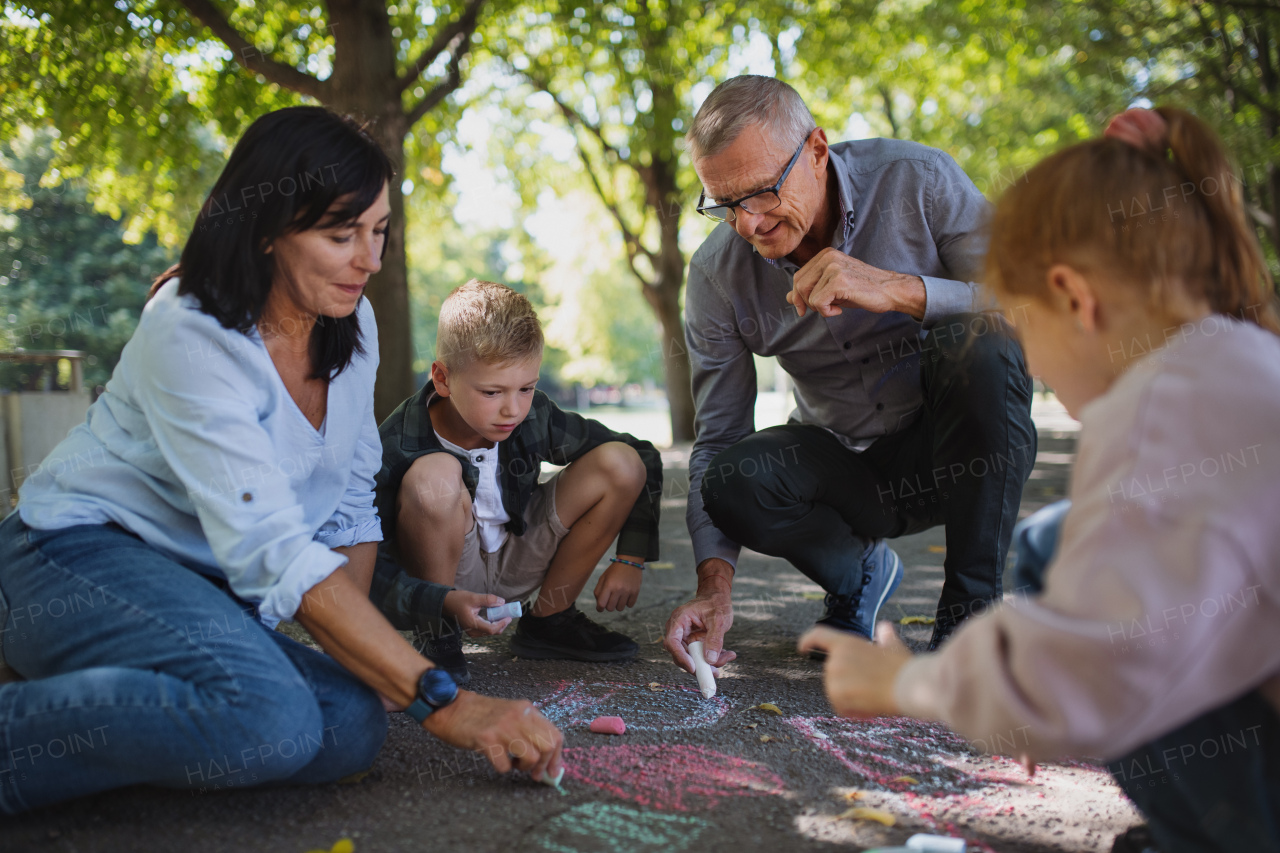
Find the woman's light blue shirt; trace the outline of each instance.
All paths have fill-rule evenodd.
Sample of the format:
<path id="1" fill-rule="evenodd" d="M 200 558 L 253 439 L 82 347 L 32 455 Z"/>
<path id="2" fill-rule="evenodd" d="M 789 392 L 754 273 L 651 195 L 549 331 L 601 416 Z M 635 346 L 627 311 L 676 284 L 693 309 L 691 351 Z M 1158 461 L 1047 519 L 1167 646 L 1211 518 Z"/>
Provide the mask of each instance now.
<path id="1" fill-rule="evenodd" d="M 380 522 L 373 504 L 374 477 L 381 465 L 381 446 L 373 411 L 373 391 L 378 359 L 377 325 L 367 298 L 357 308 L 365 352 L 329 384 L 327 415 L 319 431 L 312 426 L 289 395 L 256 328 L 247 334 L 224 328 L 190 296 L 179 296 L 177 280 L 171 280 L 151 299 L 102 396 L 91 406 L 85 423 L 75 427 L 21 486 L 18 510 L 25 524 L 41 530 L 114 522 L 181 560 L 217 568 L 238 596 L 257 605 L 261 620 L 270 627 L 292 618 L 305 592 L 347 561 L 332 548 L 382 540 Z"/>

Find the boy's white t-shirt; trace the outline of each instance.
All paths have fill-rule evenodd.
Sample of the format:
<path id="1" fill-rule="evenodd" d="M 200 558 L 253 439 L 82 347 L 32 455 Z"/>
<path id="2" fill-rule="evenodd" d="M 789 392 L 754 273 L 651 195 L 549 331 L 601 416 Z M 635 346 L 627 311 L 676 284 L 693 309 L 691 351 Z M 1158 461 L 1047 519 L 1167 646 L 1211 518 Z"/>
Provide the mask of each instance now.
<path id="1" fill-rule="evenodd" d="M 504 525 L 511 520 L 502 503 L 498 474 L 499 450 L 496 444 L 491 448 L 465 449 L 447 440 L 436 431 L 435 435 L 442 447 L 452 452 L 467 455 L 479 471 L 479 478 L 473 504 L 473 514 L 482 551 L 489 553 L 497 552 L 507 540 L 508 532 Z"/>

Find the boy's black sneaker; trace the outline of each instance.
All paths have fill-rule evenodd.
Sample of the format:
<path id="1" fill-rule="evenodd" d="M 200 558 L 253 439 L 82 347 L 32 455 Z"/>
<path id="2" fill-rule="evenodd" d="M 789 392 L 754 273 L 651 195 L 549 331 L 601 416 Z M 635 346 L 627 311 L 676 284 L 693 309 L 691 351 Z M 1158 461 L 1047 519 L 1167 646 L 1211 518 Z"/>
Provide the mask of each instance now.
<path id="1" fill-rule="evenodd" d="M 593 662 L 621 661 L 634 658 L 640 646 L 628 637 L 596 623 L 571 604 L 566 610 L 544 617 L 526 615 L 520 618 L 510 645 L 511 651 L 520 657 L 532 659 L 563 659 Z"/>
<path id="2" fill-rule="evenodd" d="M 413 644 L 418 651 L 447 672 L 459 687 L 470 682 L 470 674 L 462 648 L 463 636 L 461 630 L 454 630 L 439 636 L 417 635 Z"/>
<path id="3" fill-rule="evenodd" d="M 1142 825 L 1131 828 L 1123 834 L 1115 839 L 1111 853 L 1159 853 L 1147 825 Z"/>

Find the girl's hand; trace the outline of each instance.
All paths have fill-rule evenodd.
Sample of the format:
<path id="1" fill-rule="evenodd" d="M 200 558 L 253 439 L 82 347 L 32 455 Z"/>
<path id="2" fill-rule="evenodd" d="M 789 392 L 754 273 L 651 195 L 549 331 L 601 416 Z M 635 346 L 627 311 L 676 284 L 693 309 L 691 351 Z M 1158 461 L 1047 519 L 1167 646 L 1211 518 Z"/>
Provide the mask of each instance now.
<path id="1" fill-rule="evenodd" d="M 505 604 L 504 600 L 498 596 L 454 590 L 446 594 L 443 606 L 444 615 L 457 622 L 460 628 L 473 637 L 499 634 L 513 621 L 508 617 L 494 623 L 489 622 L 481 616 L 480 612 L 483 608 Z"/>
<path id="2" fill-rule="evenodd" d="M 816 650 L 827 653 L 824 669 L 824 684 L 830 703 L 839 715 L 854 719 L 901 714 L 894 698 L 894 686 L 898 673 L 911 657 L 911 653 L 901 641 L 890 623 L 881 621 L 876 628 L 876 640 L 874 644 L 858 636 L 824 627 L 815 627 L 800 639 L 798 646 L 800 653 Z"/>
<path id="3" fill-rule="evenodd" d="M 597 602 L 597 612 L 606 611 L 622 611 L 635 605 L 643 578 L 643 570 L 627 564 L 614 562 L 604 571 L 593 592 Z"/>

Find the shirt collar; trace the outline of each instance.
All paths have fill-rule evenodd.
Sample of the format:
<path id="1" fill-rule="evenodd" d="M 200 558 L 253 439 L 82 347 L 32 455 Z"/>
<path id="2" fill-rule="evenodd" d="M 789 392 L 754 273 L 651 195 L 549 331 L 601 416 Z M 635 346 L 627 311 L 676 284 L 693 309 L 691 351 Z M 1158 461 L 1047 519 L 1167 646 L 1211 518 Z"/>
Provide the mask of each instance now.
<path id="1" fill-rule="evenodd" d="M 834 248 L 847 253 L 856 219 L 854 192 L 851 178 L 844 160 L 829 149 L 829 165 L 835 172 L 837 183 L 837 198 L 840 227 L 836 229 L 832 244 Z M 761 257 L 766 263 L 793 273 L 800 268 L 786 258 L 777 260 Z M 752 249 L 758 255 L 758 251 L 753 244 Z"/>

